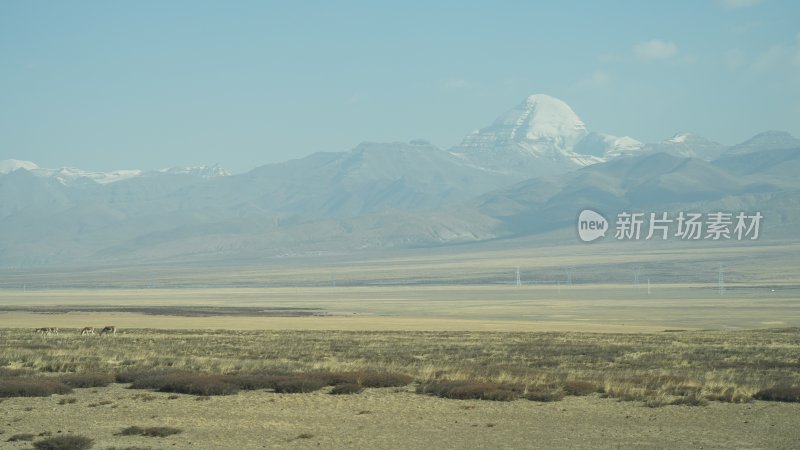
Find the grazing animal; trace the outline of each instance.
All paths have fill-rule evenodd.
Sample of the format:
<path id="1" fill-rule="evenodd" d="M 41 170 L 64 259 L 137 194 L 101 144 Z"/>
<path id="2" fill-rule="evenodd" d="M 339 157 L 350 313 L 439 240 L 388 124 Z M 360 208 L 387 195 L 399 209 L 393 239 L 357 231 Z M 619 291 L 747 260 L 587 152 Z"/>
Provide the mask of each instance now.
<path id="1" fill-rule="evenodd" d="M 109 333 L 110 334 L 115 335 L 117 331 L 116 327 L 114 326 L 104 326 L 106 327 L 102 328 L 99 334 L 102 335 Z"/>
<path id="2" fill-rule="evenodd" d="M 95 333 L 95 329 L 92 327 L 85 327 L 80 330 L 80 335 L 96 334 Z"/>
<path id="3" fill-rule="evenodd" d="M 55 334 L 57 335 L 59 333 L 59 329 L 56 327 L 44 327 L 42 328 L 38 328 L 34 331 L 37 333 L 40 333 L 44 335 Z"/>

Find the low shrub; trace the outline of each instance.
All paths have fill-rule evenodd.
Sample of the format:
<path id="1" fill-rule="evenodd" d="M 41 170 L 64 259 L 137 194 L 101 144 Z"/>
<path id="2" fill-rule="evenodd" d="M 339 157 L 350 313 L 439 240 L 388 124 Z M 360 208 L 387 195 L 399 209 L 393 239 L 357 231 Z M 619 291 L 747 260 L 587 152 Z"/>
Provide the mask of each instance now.
<path id="1" fill-rule="evenodd" d="M 275 393 L 305 393 L 317 391 L 328 384 L 316 377 L 300 374 L 298 375 L 283 377 L 277 380 L 273 388 Z"/>
<path id="2" fill-rule="evenodd" d="M 322 371 L 313 371 L 300 374 L 293 374 L 291 375 L 315 378 L 325 385 L 332 386 L 346 384 L 357 384 L 360 372 L 344 372 Z"/>
<path id="3" fill-rule="evenodd" d="M 111 375 L 106 373 L 79 373 L 77 374 L 72 374 L 59 377 L 62 382 L 68 386 L 75 388 L 106 387 L 116 379 Z"/>
<path id="4" fill-rule="evenodd" d="M 800 386 L 782 385 L 777 385 L 772 387 L 758 391 L 753 395 L 753 399 L 770 401 L 789 402 L 800 402 Z"/>
<path id="5" fill-rule="evenodd" d="M 72 392 L 71 388 L 55 378 L 49 377 L 17 377 L 9 379 L 0 380 L 0 397 L 46 397 L 55 394 L 67 394 Z"/>
<path id="6" fill-rule="evenodd" d="M 161 375 L 165 375 L 173 373 L 181 373 L 175 369 L 161 368 L 156 369 L 129 369 L 116 373 L 115 380 L 118 383 L 132 383 L 139 379 Z"/>
<path id="7" fill-rule="evenodd" d="M 168 392 L 185 394 L 206 396 L 219 395 L 231 395 L 235 394 L 239 391 L 239 387 L 228 381 L 227 377 L 220 375 L 216 375 L 193 373 L 171 373 L 162 375 L 152 375 L 136 378 L 131 385 L 131 389 L 152 389 L 164 392 Z"/>
<path id="8" fill-rule="evenodd" d="M 152 437 L 164 437 L 182 433 L 181 429 L 170 427 L 146 427 L 130 426 L 120 431 L 117 435 L 128 436 L 134 435 Z"/>
<path id="9" fill-rule="evenodd" d="M 5 367 L 0 367 L 0 378 L 8 378 L 29 375 L 33 372 L 28 369 L 13 369 Z"/>
<path id="10" fill-rule="evenodd" d="M 274 389 L 277 383 L 285 378 L 285 376 L 269 375 L 236 375 L 232 376 L 229 376 L 225 379 L 230 383 L 236 385 L 239 389 L 246 390 Z"/>
<path id="11" fill-rule="evenodd" d="M 526 400 L 541 402 L 553 402 L 562 400 L 566 393 L 561 389 L 547 388 L 543 387 L 541 388 L 529 388 L 523 396 Z"/>
<path id="12" fill-rule="evenodd" d="M 361 385 L 353 383 L 349 383 L 347 384 L 343 384 L 336 386 L 331 390 L 330 394 L 335 395 L 357 394 L 362 392 L 364 388 Z"/>
<path id="13" fill-rule="evenodd" d="M 93 440 L 84 436 L 70 435 L 61 435 L 34 442 L 33 445 L 35 449 L 44 450 L 83 450 L 91 448 L 93 445 Z"/>
<path id="14" fill-rule="evenodd" d="M 407 375 L 387 372 L 361 372 L 357 374 L 356 382 L 364 387 L 371 388 L 400 387 L 409 385 L 413 380 L 413 378 Z"/>
<path id="15" fill-rule="evenodd" d="M 445 381 L 443 382 L 435 382 L 421 385 L 417 388 L 417 392 L 451 399 L 474 399 L 498 401 L 509 401 L 514 400 L 520 397 L 523 391 L 519 386 L 496 383 L 463 381 Z"/>
<path id="16" fill-rule="evenodd" d="M 7 440 L 7 442 L 16 442 L 31 441 L 35 438 L 33 434 L 21 433 L 22 434 L 17 434 L 10 436 Z"/>

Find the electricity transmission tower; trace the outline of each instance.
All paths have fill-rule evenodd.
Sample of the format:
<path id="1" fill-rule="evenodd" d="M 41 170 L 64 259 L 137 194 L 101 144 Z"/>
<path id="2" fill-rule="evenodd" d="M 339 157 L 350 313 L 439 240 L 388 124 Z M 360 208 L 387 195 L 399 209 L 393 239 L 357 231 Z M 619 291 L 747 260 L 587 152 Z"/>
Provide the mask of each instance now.
<path id="1" fill-rule="evenodd" d="M 566 274 L 567 278 L 566 280 L 566 284 L 570 286 L 573 284 L 573 279 L 574 267 L 568 267 L 566 270 Z"/>

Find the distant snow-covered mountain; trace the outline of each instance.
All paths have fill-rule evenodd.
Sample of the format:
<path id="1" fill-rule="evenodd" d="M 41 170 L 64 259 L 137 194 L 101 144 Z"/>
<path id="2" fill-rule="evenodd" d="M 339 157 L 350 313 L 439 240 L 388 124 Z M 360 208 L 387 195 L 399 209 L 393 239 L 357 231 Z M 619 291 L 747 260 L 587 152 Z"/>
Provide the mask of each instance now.
<path id="1" fill-rule="evenodd" d="M 72 168 L 47 169 L 25 160 L 0 160 L 0 267 L 22 267 L 53 264 L 167 261 L 184 261 L 196 258 L 251 258 L 325 250 L 344 252 L 412 246 L 435 246 L 547 232 L 571 224 L 578 208 L 591 207 L 603 212 L 629 208 L 668 210 L 676 207 L 762 210 L 770 225 L 793 230 L 800 222 L 800 185 L 796 175 L 800 170 L 800 140 L 784 132 L 765 132 L 731 148 L 690 133 L 680 133 L 660 142 L 644 144 L 634 138 L 590 131 L 565 102 L 545 95 L 532 95 L 500 117 L 491 125 L 466 136 L 460 145 L 445 151 L 425 141 L 361 144 L 348 151 L 319 153 L 233 175 L 218 166 L 178 167 L 152 171 L 130 170 L 95 172 Z"/>
<path id="2" fill-rule="evenodd" d="M 585 124 L 564 101 L 547 95 L 537 94 L 528 97 L 516 106 L 496 119 L 492 125 L 474 132 L 465 137 L 460 145 L 450 151 L 479 166 L 504 172 L 514 177 L 529 177 L 546 174 L 561 173 L 636 151 L 642 146 L 640 142 L 630 137 L 621 137 L 589 132 Z"/>
<path id="3" fill-rule="evenodd" d="M 209 178 L 222 177 L 231 175 L 228 171 L 216 164 L 211 166 L 202 165 L 204 166 L 180 167 L 173 167 L 157 171 L 156 173 L 169 174 L 175 174 L 190 175 L 208 179 Z M 148 172 L 147 175 L 152 175 L 154 172 Z"/>
<path id="4" fill-rule="evenodd" d="M 24 161 L 13 159 L 9 159 L 0 161 L 0 174 L 7 174 L 20 169 L 23 169 L 31 171 L 39 167 L 34 163 L 29 161 Z"/>
<path id="5" fill-rule="evenodd" d="M 81 169 L 69 167 L 65 167 L 58 169 L 41 168 L 34 162 L 11 159 L 0 161 L 0 174 L 7 174 L 19 170 L 25 170 L 37 176 L 47 178 L 52 178 L 65 185 L 72 184 L 78 182 L 94 182 L 100 184 L 104 184 L 111 183 L 134 177 L 140 176 L 143 172 L 139 170 L 119 170 L 107 172 L 100 172 L 86 171 Z"/>
<path id="6" fill-rule="evenodd" d="M 684 132 L 675 134 L 670 138 L 660 142 L 648 144 L 644 146 L 643 151 L 652 153 L 659 152 L 669 153 L 676 156 L 697 158 L 708 161 L 714 160 L 722 154 L 726 149 L 724 145 L 710 140 L 696 134 Z"/>
<path id="7" fill-rule="evenodd" d="M 37 176 L 45 178 L 51 178 L 65 185 L 92 182 L 99 184 L 107 184 L 142 176 L 154 176 L 166 174 L 175 175 L 188 175 L 203 178 L 211 178 L 231 175 L 226 170 L 218 166 L 173 167 L 156 171 L 144 171 L 136 169 L 124 170 L 117 170 L 106 172 L 87 171 L 78 168 L 66 167 L 55 169 L 41 168 L 35 162 L 12 159 L 0 161 L 0 175 L 9 173 L 19 170 L 25 170 Z"/>

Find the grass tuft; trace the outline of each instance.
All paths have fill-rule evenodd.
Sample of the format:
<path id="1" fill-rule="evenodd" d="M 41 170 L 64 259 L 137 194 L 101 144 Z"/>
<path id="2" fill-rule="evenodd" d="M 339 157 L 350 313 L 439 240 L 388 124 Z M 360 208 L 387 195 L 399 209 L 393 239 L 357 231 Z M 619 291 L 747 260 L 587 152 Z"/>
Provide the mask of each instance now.
<path id="1" fill-rule="evenodd" d="M 700 397 L 693 395 L 688 395 L 690 396 L 681 397 L 672 401 L 670 405 L 687 406 L 704 406 L 708 405 L 708 401 Z"/>
<path id="2" fill-rule="evenodd" d="M 582 380 L 571 380 L 564 383 L 563 388 L 564 392 L 568 395 L 573 396 L 583 396 L 595 393 L 601 392 L 602 388 L 595 384 L 591 382 Z"/>

